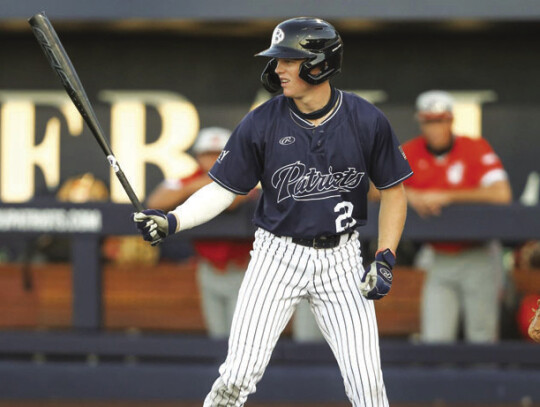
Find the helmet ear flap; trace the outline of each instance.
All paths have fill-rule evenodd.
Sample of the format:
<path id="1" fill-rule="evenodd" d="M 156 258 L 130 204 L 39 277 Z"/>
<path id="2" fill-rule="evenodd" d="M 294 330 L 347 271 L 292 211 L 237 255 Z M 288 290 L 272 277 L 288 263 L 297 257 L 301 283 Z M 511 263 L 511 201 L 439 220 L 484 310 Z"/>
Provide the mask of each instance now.
<path id="1" fill-rule="evenodd" d="M 272 58 L 267 64 L 261 75 L 261 81 L 265 89 L 270 92 L 274 93 L 280 90 L 281 88 L 279 77 L 275 72 L 277 66 L 277 62 L 276 58 Z"/>
<path id="2" fill-rule="evenodd" d="M 315 85 L 319 84 L 327 80 L 341 71 L 342 52 L 336 52 L 330 55 L 322 54 L 318 55 L 315 59 L 309 60 L 305 62 L 301 65 L 299 77 L 308 83 Z M 312 70 L 317 67 L 319 68 L 319 72 L 315 74 L 311 73 Z"/>

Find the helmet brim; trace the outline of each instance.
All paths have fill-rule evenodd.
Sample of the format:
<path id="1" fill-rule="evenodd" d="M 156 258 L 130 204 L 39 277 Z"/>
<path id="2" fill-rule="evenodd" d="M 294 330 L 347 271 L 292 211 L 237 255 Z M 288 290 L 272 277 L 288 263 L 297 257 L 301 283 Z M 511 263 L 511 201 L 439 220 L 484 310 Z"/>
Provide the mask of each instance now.
<path id="1" fill-rule="evenodd" d="M 255 54 L 255 56 L 261 56 L 275 58 L 280 58 L 301 59 L 312 58 L 316 56 L 314 53 L 308 51 L 304 51 L 286 47 L 282 47 L 277 45 L 274 45 L 269 48 L 259 53 Z"/>

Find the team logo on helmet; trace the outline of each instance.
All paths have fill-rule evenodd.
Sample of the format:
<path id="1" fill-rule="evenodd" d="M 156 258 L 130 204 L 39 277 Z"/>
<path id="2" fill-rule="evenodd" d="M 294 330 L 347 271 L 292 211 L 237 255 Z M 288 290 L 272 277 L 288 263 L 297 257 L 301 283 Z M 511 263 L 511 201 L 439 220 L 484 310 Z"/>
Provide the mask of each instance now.
<path id="1" fill-rule="evenodd" d="M 280 29 L 282 28 L 276 28 L 273 33 L 272 40 L 272 45 L 280 43 L 284 38 L 285 37 L 284 32 Z"/>

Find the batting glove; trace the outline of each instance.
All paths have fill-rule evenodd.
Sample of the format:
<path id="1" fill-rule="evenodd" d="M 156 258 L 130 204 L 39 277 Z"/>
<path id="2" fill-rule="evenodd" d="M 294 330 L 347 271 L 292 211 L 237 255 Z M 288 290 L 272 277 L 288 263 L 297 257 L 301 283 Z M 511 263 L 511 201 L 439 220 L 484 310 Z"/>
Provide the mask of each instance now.
<path id="1" fill-rule="evenodd" d="M 388 294 L 392 285 L 393 277 L 392 269 L 395 264 L 395 256 L 389 248 L 376 253 L 375 260 L 365 272 L 361 280 L 360 288 L 362 295 L 368 299 L 375 300 L 379 300 Z"/>
<path id="2" fill-rule="evenodd" d="M 158 245 L 167 236 L 176 232 L 177 224 L 177 218 L 171 213 L 166 213 L 160 210 L 148 209 L 133 214 L 132 219 L 136 224 L 142 235 L 144 240 L 149 241 L 152 246 Z"/>

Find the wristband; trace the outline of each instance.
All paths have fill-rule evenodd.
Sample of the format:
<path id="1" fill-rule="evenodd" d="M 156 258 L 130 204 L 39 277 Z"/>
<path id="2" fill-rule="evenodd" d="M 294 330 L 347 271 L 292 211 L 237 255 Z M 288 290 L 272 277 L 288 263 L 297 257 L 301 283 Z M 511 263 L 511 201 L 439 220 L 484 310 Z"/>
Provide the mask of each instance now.
<path id="1" fill-rule="evenodd" d="M 387 249 L 377 251 L 375 257 L 376 260 L 383 260 L 392 268 L 393 268 L 396 262 L 396 258 L 394 253 L 391 249 L 387 248 Z"/>
<path id="2" fill-rule="evenodd" d="M 380 249 L 376 251 L 375 256 L 380 253 L 386 250 L 389 250 L 392 254 L 395 258 L 396 257 L 396 253 L 392 250 L 388 248 L 386 249 Z"/>

